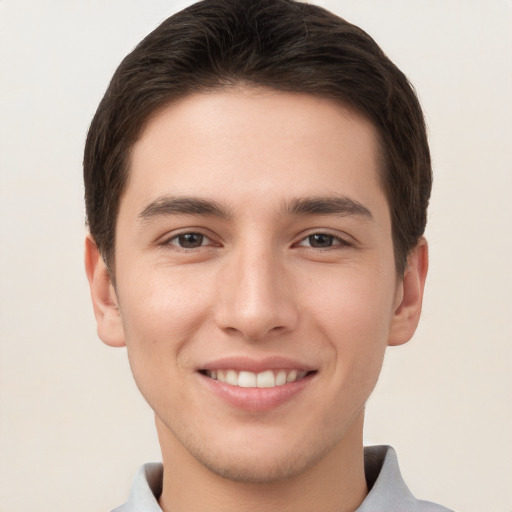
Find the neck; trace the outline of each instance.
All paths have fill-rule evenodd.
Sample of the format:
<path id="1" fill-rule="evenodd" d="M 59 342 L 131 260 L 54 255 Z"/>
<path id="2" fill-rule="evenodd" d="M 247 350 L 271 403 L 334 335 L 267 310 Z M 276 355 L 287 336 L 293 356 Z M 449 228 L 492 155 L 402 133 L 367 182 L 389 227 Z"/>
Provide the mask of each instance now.
<path id="1" fill-rule="evenodd" d="M 212 472 L 195 459 L 176 439 L 168 429 L 157 420 L 157 428 L 162 449 L 164 467 L 163 488 L 159 503 L 164 512 L 204 512 L 204 510 L 214 510 L 218 512 L 256 512 L 276 510 L 283 512 L 309 512 L 321 508 L 322 512 L 355 512 L 368 493 L 364 471 L 364 461 L 362 437 L 363 411 L 340 442 L 323 457 L 313 465 L 299 474 L 284 480 L 274 482 L 256 483 L 229 480 Z"/>

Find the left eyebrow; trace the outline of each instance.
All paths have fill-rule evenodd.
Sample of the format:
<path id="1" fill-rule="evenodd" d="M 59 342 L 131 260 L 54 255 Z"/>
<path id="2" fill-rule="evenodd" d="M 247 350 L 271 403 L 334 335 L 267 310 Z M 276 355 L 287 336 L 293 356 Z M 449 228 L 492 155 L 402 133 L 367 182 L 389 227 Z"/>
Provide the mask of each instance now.
<path id="1" fill-rule="evenodd" d="M 369 209 L 359 202 L 348 197 L 342 196 L 334 196 L 332 197 L 310 197 L 293 199 L 285 204 L 285 211 L 292 215 L 329 215 L 334 214 L 344 216 L 352 215 L 361 216 L 373 219 L 373 215 Z"/>

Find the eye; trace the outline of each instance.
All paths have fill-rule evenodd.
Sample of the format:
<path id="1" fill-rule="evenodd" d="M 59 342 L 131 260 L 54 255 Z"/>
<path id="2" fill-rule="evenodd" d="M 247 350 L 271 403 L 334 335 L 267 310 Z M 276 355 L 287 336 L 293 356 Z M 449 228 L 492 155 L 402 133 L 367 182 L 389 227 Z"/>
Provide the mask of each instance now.
<path id="1" fill-rule="evenodd" d="M 171 245 L 177 246 L 183 249 L 194 249 L 206 245 L 210 244 L 211 242 L 206 236 L 200 233 L 191 232 L 189 233 L 183 233 L 176 236 L 170 239 L 167 243 Z"/>
<path id="2" fill-rule="evenodd" d="M 350 244 L 346 241 L 336 236 L 326 233 L 314 233 L 301 240 L 298 245 L 304 247 L 309 247 L 322 249 L 327 248 L 342 246 L 349 246 Z"/>

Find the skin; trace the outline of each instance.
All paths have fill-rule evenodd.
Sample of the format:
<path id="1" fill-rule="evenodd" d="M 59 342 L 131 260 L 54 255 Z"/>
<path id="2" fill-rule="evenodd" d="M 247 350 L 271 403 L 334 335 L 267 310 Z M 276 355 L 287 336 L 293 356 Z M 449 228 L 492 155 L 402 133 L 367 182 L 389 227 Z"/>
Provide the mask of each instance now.
<path id="1" fill-rule="evenodd" d="M 252 88 L 240 88 L 186 97 L 155 114 L 133 149 L 129 183 L 121 201 L 116 233 L 115 288 L 91 236 L 86 240 L 86 265 L 100 338 L 109 345 L 126 346 L 136 383 L 155 413 L 164 464 L 164 484 L 160 504 L 165 511 L 236 510 L 312 511 L 355 511 L 367 493 L 363 464 L 362 434 L 365 403 L 375 385 L 387 346 L 405 343 L 413 334 L 419 318 L 427 265 L 427 245 L 422 238 L 410 255 L 405 276 L 396 276 L 388 205 L 379 181 L 377 138 L 373 126 L 363 117 L 334 102 L 312 96 Z M 279 358 L 312 370 L 300 391 L 279 405 L 261 409 L 266 394 L 255 410 L 237 406 L 212 391 L 201 370 L 224 357 L 255 363 Z M 323 200 L 320 214 L 296 205 L 314 197 Z M 197 207 L 197 200 L 214 204 L 219 212 Z M 195 211 L 175 199 L 193 199 Z M 338 211 L 331 211 L 333 197 L 338 201 Z"/>

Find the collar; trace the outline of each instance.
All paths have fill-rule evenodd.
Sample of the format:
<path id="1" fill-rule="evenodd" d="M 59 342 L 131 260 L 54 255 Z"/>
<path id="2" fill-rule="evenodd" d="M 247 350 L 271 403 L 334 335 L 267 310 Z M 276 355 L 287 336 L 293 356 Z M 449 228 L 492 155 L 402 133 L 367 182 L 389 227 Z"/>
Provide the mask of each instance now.
<path id="1" fill-rule="evenodd" d="M 450 512 L 448 509 L 430 502 L 417 500 L 410 491 L 403 480 L 399 469 L 397 457 L 393 448 L 389 446 L 373 446 L 365 448 L 364 454 L 365 460 L 365 473 L 368 486 L 370 490 L 365 500 L 355 512 Z M 162 489 L 163 467 L 161 463 L 147 463 L 140 468 L 135 476 L 128 501 L 123 505 L 117 508 L 111 512 L 162 512 L 157 500 L 161 493 Z"/>

